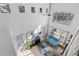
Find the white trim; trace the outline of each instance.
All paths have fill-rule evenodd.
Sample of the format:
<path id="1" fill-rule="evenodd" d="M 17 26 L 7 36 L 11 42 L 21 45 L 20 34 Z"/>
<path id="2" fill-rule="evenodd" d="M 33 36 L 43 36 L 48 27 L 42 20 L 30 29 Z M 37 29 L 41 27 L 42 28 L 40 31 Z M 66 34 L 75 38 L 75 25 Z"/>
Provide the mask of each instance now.
<path id="1" fill-rule="evenodd" d="M 70 42 L 67 47 L 64 53 L 63 52 L 64 57 L 65 55 L 69 55 L 69 50 L 71 46 L 71 45 L 74 46 L 72 44 L 75 42 L 73 41 L 77 39 L 75 39 L 77 35 L 79 32 L 79 27 L 77 27 L 76 31 L 73 36 L 71 40 L 70 41 Z"/>

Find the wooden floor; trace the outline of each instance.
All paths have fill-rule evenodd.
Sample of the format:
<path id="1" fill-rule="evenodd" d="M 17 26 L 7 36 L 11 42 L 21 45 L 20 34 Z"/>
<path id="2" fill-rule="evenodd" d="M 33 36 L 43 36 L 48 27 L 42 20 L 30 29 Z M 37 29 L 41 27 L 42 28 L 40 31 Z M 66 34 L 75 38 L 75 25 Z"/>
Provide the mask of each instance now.
<path id="1" fill-rule="evenodd" d="M 52 56 L 56 55 L 54 56 L 58 55 L 57 56 L 61 55 L 61 54 L 63 51 L 63 49 L 59 47 L 58 48 L 54 48 L 45 43 L 42 44 L 44 45 L 53 52 L 54 55 Z M 38 49 L 37 45 L 33 47 L 32 46 L 32 51 L 35 56 L 43 56 L 39 50 L 39 47 Z"/>
<path id="2" fill-rule="evenodd" d="M 32 50 L 31 48 L 33 54 L 35 55 L 33 56 L 43 56 L 39 50 L 37 46 L 37 45 L 33 47 L 32 46 Z"/>

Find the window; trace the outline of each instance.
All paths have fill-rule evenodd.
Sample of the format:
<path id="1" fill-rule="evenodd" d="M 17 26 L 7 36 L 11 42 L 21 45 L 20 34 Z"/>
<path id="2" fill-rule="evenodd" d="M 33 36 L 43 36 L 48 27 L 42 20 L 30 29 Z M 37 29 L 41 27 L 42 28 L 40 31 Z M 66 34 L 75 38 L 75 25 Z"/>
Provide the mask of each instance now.
<path id="1" fill-rule="evenodd" d="M 46 13 L 48 13 L 48 7 L 46 10 Z"/>
<path id="2" fill-rule="evenodd" d="M 24 33 L 17 35 L 16 38 L 17 43 L 19 48 L 23 45 L 26 38 Z"/>
<path id="3" fill-rule="evenodd" d="M 19 5 L 19 11 L 20 13 L 24 13 L 25 12 L 25 8 L 22 4 L 20 7 Z"/>
<path id="4" fill-rule="evenodd" d="M 31 12 L 34 13 L 35 13 L 35 7 L 31 7 Z"/>
<path id="5" fill-rule="evenodd" d="M 42 13 L 42 8 L 40 8 L 40 13 Z"/>
<path id="6" fill-rule="evenodd" d="M 73 14 L 68 12 L 69 13 L 61 12 L 55 12 L 53 15 L 53 22 L 59 23 L 64 25 L 68 25 L 68 27 L 71 23 L 74 16 Z"/>
<path id="7" fill-rule="evenodd" d="M 10 9 L 9 4 L 0 4 L 0 12 L 3 13 L 11 13 Z"/>

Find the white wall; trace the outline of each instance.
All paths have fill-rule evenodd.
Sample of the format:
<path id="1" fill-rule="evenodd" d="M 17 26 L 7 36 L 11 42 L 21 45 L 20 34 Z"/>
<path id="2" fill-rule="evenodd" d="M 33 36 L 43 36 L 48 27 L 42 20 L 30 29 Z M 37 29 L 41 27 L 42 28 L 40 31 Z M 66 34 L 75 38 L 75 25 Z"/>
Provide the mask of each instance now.
<path id="1" fill-rule="evenodd" d="M 10 35 L 9 28 L 7 28 L 3 27 L 5 28 L 0 28 L 0 56 L 15 56 L 16 55 L 15 50 L 12 43 Z"/>
<path id="2" fill-rule="evenodd" d="M 67 26 L 55 23 L 53 23 L 54 26 L 60 28 L 62 28 L 69 31 L 73 34 L 75 31 L 79 23 L 79 7 L 78 9 L 79 4 L 78 3 L 74 4 L 76 3 L 54 3 L 53 5 L 52 3 L 52 6 L 51 10 L 52 8 L 51 13 L 53 14 L 55 12 L 63 12 L 61 11 L 66 12 L 70 12 L 74 14 L 74 16 L 73 20 L 71 24 L 71 26 Z"/>
<path id="3" fill-rule="evenodd" d="M 15 56 L 16 54 L 15 50 L 13 46 L 13 45 L 10 34 L 9 29 L 6 25 L 6 22 L 4 18 L 3 20 L 4 16 L 0 13 L 0 56 Z"/>
<path id="4" fill-rule="evenodd" d="M 46 8 L 48 8 L 48 4 L 45 4 L 39 3 L 37 4 L 10 4 L 11 13 L 9 14 L 1 14 L 1 19 L 6 20 L 4 21 L 8 24 L 6 26 L 10 28 L 15 34 L 15 35 L 25 32 L 27 32 L 34 29 L 35 28 L 40 24 L 42 24 L 44 26 L 45 25 L 47 20 L 47 16 L 45 15 L 40 14 L 39 12 L 39 8 L 42 7 L 44 10 L 43 11 L 44 13 Z M 18 6 L 20 5 L 24 5 L 26 10 L 25 13 L 19 13 Z M 31 13 L 31 6 L 36 7 L 36 13 L 35 14 Z"/>
<path id="5" fill-rule="evenodd" d="M 22 33 L 30 31 L 34 29 L 39 25 L 42 24 L 44 27 L 46 25 L 48 18 L 46 15 L 41 15 L 43 14 L 39 13 L 39 8 L 43 8 L 43 12 L 45 13 L 47 7 L 48 9 L 49 4 L 43 3 L 33 3 L 35 4 L 31 3 L 32 4 L 25 3 L 27 4 L 10 4 L 11 13 L 7 13 L 1 14 L 0 20 L 1 19 L 5 21 L 3 21 L 5 26 L 5 27 L 9 28 L 9 29 L 11 33 L 10 32 L 12 39 L 12 41 L 14 44 L 15 49 L 17 49 L 17 45 L 16 47 L 17 44 L 15 40 L 15 36 Z M 19 13 L 18 5 L 19 6 L 20 5 L 24 5 L 25 7 L 25 13 Z M 35 7 L 35 11 L 36 9 L 35 13 L 31 13 L 31 6 Z"/>

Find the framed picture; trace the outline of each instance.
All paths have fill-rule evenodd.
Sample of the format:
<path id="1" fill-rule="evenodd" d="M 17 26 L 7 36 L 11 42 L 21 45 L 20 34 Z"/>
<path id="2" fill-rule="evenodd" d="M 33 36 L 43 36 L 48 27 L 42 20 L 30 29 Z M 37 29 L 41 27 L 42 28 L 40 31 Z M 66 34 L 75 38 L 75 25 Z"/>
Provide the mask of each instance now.
<path id="1" fill-rule="evenodd" d="M 70 25 L 72 21 L 74 15 L 71 13 L 59 12 L 55 12 L 53 15 L 53 22 L 59 23 L 65 25 Z"/>
<path id="2" fill-rule="evenodd" d="M 46 13 L 48 13 L 48 8 L 46 8 Z"/>
<path id="3" fill-rule="evenodd" d="M 31 12 L 34 13 L 35 13 L 35 7 L 31 7 Z"/>
<path id="4" fill-rule="evenodd" d="M 21 13 L 25 13 L 25 6 L 21 5 L 19 7 L 19 12 Z"/>
<path id="5" fill-rule="evenodd" d="M 43 11 L 41 7 L 40 9 L 40 13 L 44 12 Z"/>
<path id="6" fill-rule="evenodd" d="M 0 4 L 0 12 L 3 13 L 11 13 L 11 11 L 9 5 L 10 4 Z"/>

